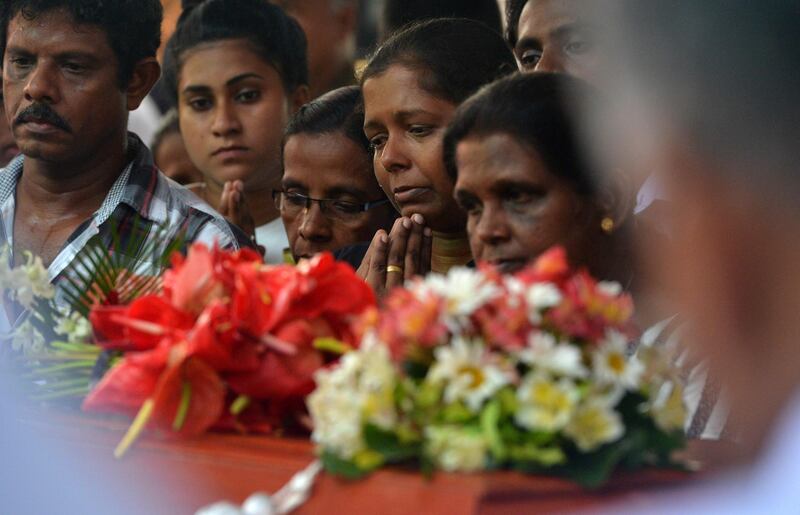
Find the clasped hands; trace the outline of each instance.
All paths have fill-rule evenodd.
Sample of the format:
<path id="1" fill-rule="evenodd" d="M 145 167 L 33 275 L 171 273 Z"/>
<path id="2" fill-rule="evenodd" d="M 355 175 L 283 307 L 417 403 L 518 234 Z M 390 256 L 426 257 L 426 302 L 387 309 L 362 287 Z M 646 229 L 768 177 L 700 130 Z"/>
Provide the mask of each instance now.
<path id="1" fill-rule="evenodd" d="M 382 297 L 393 287 L 400 286 L 413 277 L 427 274 L 431 270 L 432 232 L 430 228 L 426 227 L 424 218 L 419 214 L 415 214 L 410 217 L 401 217 L 396 220 L 389 234 L 382 229 L 376 233 L 357 272 L 373 289 L 378 297 Z"/>

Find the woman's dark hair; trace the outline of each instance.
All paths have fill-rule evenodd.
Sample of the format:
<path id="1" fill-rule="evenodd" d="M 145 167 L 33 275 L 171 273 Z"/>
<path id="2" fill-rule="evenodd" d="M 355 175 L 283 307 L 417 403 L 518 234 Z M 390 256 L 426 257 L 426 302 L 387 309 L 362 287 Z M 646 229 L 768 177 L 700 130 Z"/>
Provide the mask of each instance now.
<path id="1" fill-rule="evenodd" d="M 180 72 L 186 52 L 204 43 L 233 39 L 244 39 L 257 54 L 277 70 L 287 94 L 293 92 L 297 87 L 308 84 L 308 71 L 305 36 L 299 25 L 279 7 L 264 0 L 207 0 L 200 2 L 184 2 L 185 9 L 180 18 L 174 34 L 167 43 L 164 58 L 164 81 L 173 100 L 177 100 Z"/>
<path id="2" fill-rule="evenodd" d="M 370 78 L 381 75 L 390 67 L 397 64 L 419 71 L 419 84 L 422 89 L 439 98 L 457 105 L 485 84 L 516 70 L 516 61 L 501 35 L 482 23 L 467 19 L 444 18 L 415 23 L 399 31 L 382 44 L 369 60 L 360 78 L 361 85 Z"/>
<path id="3" fill-rule="evenodd" d="M 0 4 L 2 11 L 0 18 L 0 59 L 4 54 L 7 41 L 9 23 L 20 12 L 24 18 L 31 20 L 46 12 L 58 9 L 62 9 L 71 15 L 76 24 L 92 25 L 100 28 L 105 32 L 109 43 L 117 59 L 120 88 L 125 88 L 132 76 L 135 65 L 143 59 L 155 56 L 161 42 L 162 5 L 158 0 L 112 0 L 108 1 L 88 0 L 3 0 Z"/>
<path id="4" fill-rule="evenodd" d="M 326 134 L 340 132 L 353 141 L 368 154 L 370 150 L 370 144 L 363 131 L 364 115 L 361 93 L 359 86 L 346 86 L 332 91 L 302 106 L 289 122 L 284 132 L 284 145 L 290 136 L 300 134 Z"/>
<path id="5" fill-rule="evenodd" d="M 444 136 L 443 149 L 445 165 L 450 176 L 455 179 L 458 173 L 455 157 L 456 149 L 459 142 L 471 136 L 485 137 L 495 134 L 508 134 L 518 142 L 534 150 L 541 158 L 552 174 L 570 181 L 581 194 L 592 195 L 597 191 L 594 185 L 595 177 L 581 146 L 579 129 L 572 116 L 573 108 L 583 102 L 591 100 L 596 94 L 585 82 L 560 74 L 522 74 L 518 73 L 486 86 L 460 106 L 457 110 Z"/>
<path id="6" fill-rule="evenodd" d="M 522 11 L 529 0 L 507 0 L 506 5 L 506 16 L 507 24 L 505 32 L 506 39 L 511 48 L 515 47 L 518 39 L 519 23 Z"/>
<path id="7" fill-rule="evenodd" d="M 387 37 L 408 24 L 415 22 L 438 18 L 466 18 L 482 22 L 499 33 L 503 30 L 499 6 L 496 0 L 386 0 L 383 12 L 383 32 Z"/>

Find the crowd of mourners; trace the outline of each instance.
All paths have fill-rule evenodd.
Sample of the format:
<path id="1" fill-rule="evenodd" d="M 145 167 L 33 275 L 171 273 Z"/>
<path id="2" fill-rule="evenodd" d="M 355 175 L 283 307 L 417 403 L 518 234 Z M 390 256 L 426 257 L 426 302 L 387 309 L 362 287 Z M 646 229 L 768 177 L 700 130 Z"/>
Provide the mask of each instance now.
<path id="1" fill-rule="evenodd" d="M 799 473 L 800 448 L 790 430 L 800 428 L 800 322 L 800 201 L 800 3 L 795 1 L 695 0 L 507 0 L 503 14 L 495 1 L 384 2 L 377 42 L 365 59 L 355 60 L 358 0 L 186 0 L 171 37 L 162 42 L 162 4 L 157 0 L 4 0 L 0 28 L 5 119 L 0 124 L 0 245 L 8 246 L 13 264 L 23 263 L 27 252 L 41 257 L 55 286 L 69 278 L 87 242 L 96 237 L 107 243 L 136 234 L 166 250 L 175 241 L 260 250 L 267 264 L 292 263 L 325 251 L 350 264 L 379 296 L 415 277 L 486 262 L 511 275 L 555 245 L 564 246 L 572 266 L 586 268 L 599 280 L 616 282 L 633 295 L 647 342 L 673 346 L 685 376 L 689 456 L 720 468 L 746 465 L 748 473 L 727 479 L 669 509 L 749 510 L 769 496 L 786 513 L 800 512 L 798 492 L 787 483 Z M 136 254 L 127 255 L 136 274 L 159 273 L 156 253 Z M 4 303 L 7 326 L 14 326 L 15 310 Z"/>

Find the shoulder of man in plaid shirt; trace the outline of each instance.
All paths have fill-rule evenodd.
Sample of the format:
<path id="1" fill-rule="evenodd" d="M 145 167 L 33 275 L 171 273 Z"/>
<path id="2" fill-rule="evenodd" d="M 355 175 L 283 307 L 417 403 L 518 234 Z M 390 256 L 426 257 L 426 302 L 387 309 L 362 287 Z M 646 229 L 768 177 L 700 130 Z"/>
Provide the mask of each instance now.
<path id="1" fill-rule="evenodd" d="M 76 260 L 89 241 L 96 237 L 109 249 L 124 250 L 129 271 L 141 275 L 153 275 L 161 271 L 160 257 L 171 245 L 179 244 L 178 250 L 184 251 L 189 244 L 199 242 L 231 249 L 254 246 L 247 236 L 187 189 L 168 179 L 155 166 L 151 153 L 137 136 L 128 134 L 128 155 L 131 159 L 114 184 L 99 209 L 73 232 L 48 269 L 50 280 L 56 284 L 75 272 Z M 13 223 L 16 186 L 23 170 L 24 156 L 19 156 L 0 172 L 0 243 L 13 249 Z"/>

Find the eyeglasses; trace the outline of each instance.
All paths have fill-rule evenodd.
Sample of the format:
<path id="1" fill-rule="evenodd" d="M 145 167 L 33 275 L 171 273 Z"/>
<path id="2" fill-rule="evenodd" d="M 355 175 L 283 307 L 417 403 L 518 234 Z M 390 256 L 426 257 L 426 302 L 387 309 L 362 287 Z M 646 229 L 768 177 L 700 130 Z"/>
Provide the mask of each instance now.
<path id="1" fill-rule="evenodd" d="M 386 198 L 364 203 L 360 203 L 336 199 L 315 199 L 299 193 L 280 190 L 273 190 L 272 195 L 275 206 L 283 213 L 291 215 L 295 215 L 310 208 L 313 202 L 318 203 L 321 211 L 325 216 L 333 220 L 350 221 L 357 219 L 363 213 L 375 207 L 386 204 L 390 201 Z"/>

